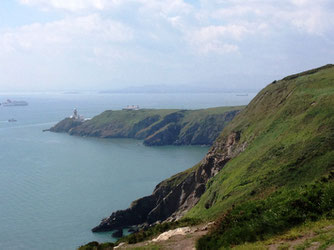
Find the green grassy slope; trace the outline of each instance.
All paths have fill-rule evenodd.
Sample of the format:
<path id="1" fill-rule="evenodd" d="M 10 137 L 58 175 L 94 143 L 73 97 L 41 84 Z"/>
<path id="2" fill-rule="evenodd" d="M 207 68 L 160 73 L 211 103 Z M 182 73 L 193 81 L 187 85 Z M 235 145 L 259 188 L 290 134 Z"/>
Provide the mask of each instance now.
<path id="1" fill-rule="evenodd" d="M 290 190 L 284 189 L 275 192 L 266 199 L 242 202 L 230 210 L 225 212 L 222 217 L 218 220 L 217 226 L 207 235 L 201 238 L 197 244 L 197 249 L 214 249 L 230 247 L 232 245 L 237 245 L 246 242 L 254 242 L 260 240 L 265 240 L 307 222 L 320 220 L 325 218 L 334 219 L 334 171 L 332 174 L 328 176 L 321 181 Z"/>
<path id="2" fill-rule="evenodd" d="M 334 66 L 326 66 L 326 67 L 301 74 L 272 83 L 261 91 L 252 101 L 223 131 L 217 143 L 232 132 L 238 131 L 241 135 L 239 144 L 246 143 L 246 150 L 230 161 L 224 167 L 208 184 L 208 188 L 201 198 L 200 202 L 188 213 L 186 217 L 210 220 L 216 218 L 221 212 L 229 208 L 234 204 L 245 200 L 262 198 L 282 187 L 292 188 L 311 182 L 329 172 L 334 166 Z M 205 204 L 211 204 L 210 208 Z"/>
<path id="3" fill-rule="evenodd" d="M 326 249 L 330 246 L 334 244 L 334 219 L 327 219 L 326 218 L 316 221 L 308 221 L 283 233 L 283 234 L 275 236 L 263 241 L 259 241 L 250 243 L 245 243 L 235 247 L 234 250 L 265 250 L 271 247 L 272 248 L 276 247 L 278 249 L 296 249 L 301 250 L 308 249 L 311 247 L 318 247 L 318 249 Z"/>
<path id="4" fill-rule="evenodd" d="M 95 128 L 100 128 L 108 125 L 112 123 L 119 123 L 123 126 L 130 127 L 145 119 L 149 117 L 159 117 L 159 120 L 155 121 L 152 125 L 165 117 L 170 114 L 177 112 L 184 111 L 184 117 L 183 122 L 195 122 L 203 119 L 209 115 L 218 115 L 229 111 L 242 109 L 242 106 L 237 106 L 235 107 L 218 107 L 205 109 L 193 110 L 167 109 L 151 109 L 129 110 L 114 110 L 116 111 L 108 110 L 103 112 L 99 115 L 95 116 L 94 118 L 87 122 L 87 125 L 91 126 Z"/>
<path id="5" fill-rule="evenodd" d="M 200 144 L 212 144 L 214 140 L 218 137 L 221 131 L 226 124 L 231 121 L 242 107 L 219 107 L 210 109 L 190 110 L 160 109 L 123 110 L 109 111 L 104 112 L 90 120 L 85 122 L 78 126 L 71 128 L 68 132 L 73 135 L 93 136 L 107 138 L 130 138 L 143 139 L 145 145 L 166 145 L 173 144 L 177 145 Z M 56 126 L 55 128 L 61 129 L 63 122 Z"/>
<path id="6" fill-rule="evenodd" d="M 116 111 L 109 110 L 105 111 L 91 119 L 91 120 L 87 122 L 87 126 L 89 126 L 93 128 L 98 129 L 108 126 L 112 123 L 116 126 L 122 126 L 126 130 L 132 127 L 132 126 L 149 117 L 156 117 L 160 119 L 165 116 L 174 112 L 180 111 L 176 109 L 142 109 L 134 111 L 130 110 L 114 110 Z"/>

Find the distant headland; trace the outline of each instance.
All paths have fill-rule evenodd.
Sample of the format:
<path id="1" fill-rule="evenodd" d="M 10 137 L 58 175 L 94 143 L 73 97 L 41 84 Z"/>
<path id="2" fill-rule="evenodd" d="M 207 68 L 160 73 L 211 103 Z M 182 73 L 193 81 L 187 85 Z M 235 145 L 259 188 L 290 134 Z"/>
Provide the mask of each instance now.
<path id="1" fill-rule="evenodd" d="M 75 108 L 73 115 L 61 121 L 46 131 L 67 133 L 71 135 L 96 137 L 105 138 L 131 138 L 143 140 L 145 145 L 150 146 L 173 145 L 211 145 L 221 132 L 224 127 L 238 114 L 243 107 L 242 106 L 230 107 L 221 107 L 205 109 L 193 110 L 163 109 L 140 109 L 138 105 L 131 105 L 121 110 L 108 110 L 90 119 L 86 119 L 78 113 Z"/>

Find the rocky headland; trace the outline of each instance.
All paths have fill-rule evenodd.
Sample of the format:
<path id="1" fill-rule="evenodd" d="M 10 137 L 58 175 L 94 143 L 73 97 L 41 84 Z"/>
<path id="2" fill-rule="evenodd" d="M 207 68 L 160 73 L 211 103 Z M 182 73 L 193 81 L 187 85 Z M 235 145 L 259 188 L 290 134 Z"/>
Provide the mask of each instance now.
<path id="1" fill-rule="evenodd" d="M 72 118 L 66 118 L 55 125 L 48 131 L 67 133 L 71 135 L 96 137 L 105 138 L 131 138 L 143 140 L 145 145 L 150 146 L 173 145 L 212 145 L 223 129 L 240 111 L 244 107 L 220 107 L 197 110 L 180 110 L 158 109 L 122 110 L 109 110 L 102 113 L 89 120 L 83 120 Z"/>

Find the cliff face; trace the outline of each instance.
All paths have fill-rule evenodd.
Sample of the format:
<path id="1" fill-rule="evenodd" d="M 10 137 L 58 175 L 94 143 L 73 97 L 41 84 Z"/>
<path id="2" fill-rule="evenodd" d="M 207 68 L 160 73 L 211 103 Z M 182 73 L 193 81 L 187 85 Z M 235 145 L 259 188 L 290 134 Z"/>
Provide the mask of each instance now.
<path id="1" fill-rule="evenodd" d="M 157 185 L 152 195 L 140 199 L 132 203 L 130 208 L 115 212 L 92 230 L 95 232 L 113 230 L 119 228 L 146 223 L 150 224 L 161 221 L 178 219 L 183 216 L 208 220 L 216 219 L 218 215 L 235 204 L 251 199 L 262 198 L 283 187 L 293 187 L 306 184 L 327 173 L 333 168 L 334 156 L 334 65 L 329 65 L 324 67 L 282 79 L 269 85 L 258 94 L 245 109 L 240 112 L 224 129 L 206 156 L 199 164 L 188 170 L 166 180 Z M 166 131 L 181 130 L 173 125 Z M 190 125 L 188 131 L 193 131 Z"/>
<path id="2" fill-rule="evenodd" d="M 164 119 L 162 122 L 163 126 L 160 126 L 157 130 L 154 126 L 153 129 L 145 139 L 144 142 L 145 145 L 162 145 L 166 144 L 183 145 L 212 145 L 215 140 L 219 135 L 224 127 L 231 121 L 240 110 L 232 110 L 234 111 L 229 111 L 219 114 L 199 115 L 200 117 L 195 120 L 191 121 L 187 121 L 187 114 L 182 114 L 182 112 L 170 114 L 175 119 L 170 119 L 169 116 L 166 123 Z"/>
<path id="3" fill-rule="evenodd" d="M 53 132 L 66 132 L 72 135 L 85 136 L 89 136 L 105 138 L 132 138 L 144 140 L 144 144 L 148 146 L 171 145 L 211 145 L 219 135 L 221 130 L 233 119 L 236 114 L 240 111 L 241 107 L 222 107 L 217 108 L 198 110 L 145 110 L 147 109 L 133 111 L 129 110 L 113 111 L 106 111 L 90 120 L 83 122 L 76 122 L 75 120 L 68 118 L 60 122 L 49 130 Z"/>
<path id="4" fill-rule="evenodd" d="M 181 217 L 198 202 L 201 196 L 205 191 L 208 180 L 217 174 L 231 158 L 236 156 L 246 148 L 246 143 L 239 143 L 240 136 L 238 132 L 233 132 L 225 139 L 218 144 L 215 144 L 203 160 L 194 168 L 176 175 L 165 181 L 157 185 L 152 195 L 134 201 L 128 209 L 114 212 L 110 217 L 103 219 L 100 225 L 92 229 L 93 232 L 108 231 L 124 227 L 146 223 L 151 224 L 159 221 L 172 220 L 176 220 Z"/>

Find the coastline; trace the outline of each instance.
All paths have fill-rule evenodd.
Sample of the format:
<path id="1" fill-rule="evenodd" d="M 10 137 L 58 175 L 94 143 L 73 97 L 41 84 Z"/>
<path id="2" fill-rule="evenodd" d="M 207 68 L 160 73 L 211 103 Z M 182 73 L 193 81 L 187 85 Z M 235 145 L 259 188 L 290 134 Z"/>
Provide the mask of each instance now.
<path id="1" fill-rule="evenodd" d="M 242 110 L 243 106 L 238 106 L 234 107 L 224 107 L 196 110 L 180 110 L 158 109 L 122 110 L 106 111 L 88 120 L 78 119 L 71 117 L 66 118 L 46 131 L 55 132 L 67 133 L 71 135 L 107 138 L 130 138 L 143 140 L 144 145 L 149 146 L 178 145 L 212 145 L 224 127 Z"/>

